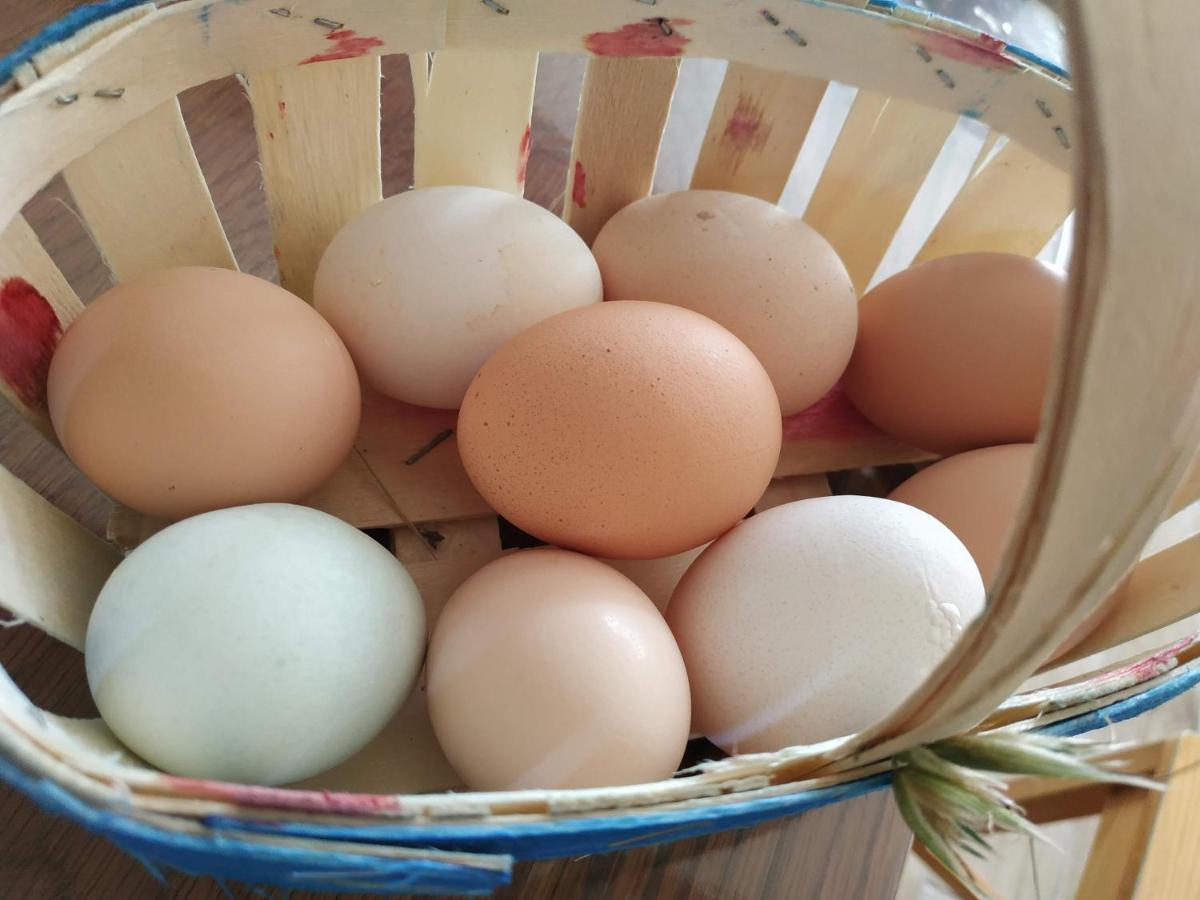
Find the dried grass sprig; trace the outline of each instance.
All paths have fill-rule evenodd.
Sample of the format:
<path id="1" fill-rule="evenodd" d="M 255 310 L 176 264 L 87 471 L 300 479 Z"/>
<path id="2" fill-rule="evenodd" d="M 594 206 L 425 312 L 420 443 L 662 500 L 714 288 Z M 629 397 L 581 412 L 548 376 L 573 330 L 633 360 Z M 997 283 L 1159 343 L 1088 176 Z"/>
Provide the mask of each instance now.
<path id="1" fill-rule="evenodd" d="M 965 857 L 984 859 L 991 850 L 988 837 L 998 831 L 1016 833 L 1049 843 L 1046 835 L 1025 817 L 1024 810 L 1007 796 L 1007 784 L 998 776 L 1036 776 L 1112 783 L 1152 790 L 1161 790 L 1165 786 L 1155 780 L 1106 768 L 1094 762 L 1096 756 L 1113 748 L 1093 742 L 1028 733 L 995 732 L 952 738 L 908 750 L 895 757 L 893 791 L 898 808 L 919 842 L 977 898 L 991 897 Z"/>

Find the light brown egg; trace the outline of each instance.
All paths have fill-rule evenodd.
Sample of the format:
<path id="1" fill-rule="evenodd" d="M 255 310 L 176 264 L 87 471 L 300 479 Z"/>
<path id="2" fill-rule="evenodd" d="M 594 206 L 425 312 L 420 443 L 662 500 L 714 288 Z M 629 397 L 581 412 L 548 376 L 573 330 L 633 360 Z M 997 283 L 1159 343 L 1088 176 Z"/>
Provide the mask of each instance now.
<path id="1" fill-rule="evenodd" d="M 66 332 L 52 361 L 47 385 L 52 425 L 71 459 L 103 490 L 123 504 L 150 515 L 174 519 L 221 507 L 303 498 L 332 475 L 352 447 L 360 416 L 360 389 L 351 359 L 334 330 L 310 306 L 281 288 L 256 277 L 217 268 L 188 267 L 155 271 L 115 287 L 93 302 Z"/>
<path id="2" fill-rule="evenodd" d="M 979 568 L 985 587 L 991 586 L 1012 536 L 1023 497 L 1032 474 L 1036 444 L 1011 444 L 973 450 L 943 459 L 923 469 L 900 485 L 889 495 L 889 499 L 914 506 L 934 516 L 951 530 L 969 550 Z M 1119 588 L 1055 650 L 1052 659 L 1068 651 L 1092 631 L 1119 598 Z"/>
<path id="3" fill-rule="evenodd" d="M 853 350 L 856 326 L 856 295 L 844 265 L 828 242 L 805 222 L 774 205 L 754 197 L 721 191 L 699 190 L 652 196 L 631 204 L 611 218 L 594 241 L 593 251 L 600 267 L 606 300 L 649 300 L 682 306 L 706 315 L 734 333 L 755 353 L 772 379 L 785 415 L 805 409 L 824 396 L 841 375 Z"/>
<path id="4" fill-rule="evenodd" d="M 767 373 L 743 343 L 715 322 L 689 310 L 663 304 L 628 301 L 603 303 L 563 313 L 535 325 L 501 347 L 482 367 L 469 389 L 458 419 L 458 445 L 468 476 L 490 505 L 517 526 L 549 543 L 611 558 L 654 558 L 675 554 L 709 541 L 733 526 L 754 506 L 771 478 L 778 459 L 782 432 L 778 403 Z"/>
<path id="5" fill-rule="evenodd" d="M 843 382 L 854 405 L 879 428 L 915 446 L 945 455 L 984 446 L 1033 441 L 1037 435 L 1063 303 L 1063 274 L 1037 260 L 1010 254 L 974 253 L 931 260 L 892 276 L 868 292 L 860 302 L 858 340 Z"/>
<path id="6" fill-rule="evenodd" d="M 934 516 L 951 530 L 969 550 L 979 568 L 985 585 L 990 585 L 1009 541 L 1032 468 L 1036 445 L 1027 443 L 982 448 L 943 459 L 918 472 L 889 494 L 890 499 L 912 505 Z"/>
<path id="7" fill-rule="evenodd" d="M 689 733 L 690 707 L 687 675 L 680 652 L 658 609 L 630 580 L 599 561 L 551 547 L 508 553 L 472 575 L 450 598 L 434 628 L 427 660 L 427 691 L 431 722 L 449 761 L 470 788 L 481 790 L 594 787 L 652 781 L 669 777 L 680 761 Z"/>

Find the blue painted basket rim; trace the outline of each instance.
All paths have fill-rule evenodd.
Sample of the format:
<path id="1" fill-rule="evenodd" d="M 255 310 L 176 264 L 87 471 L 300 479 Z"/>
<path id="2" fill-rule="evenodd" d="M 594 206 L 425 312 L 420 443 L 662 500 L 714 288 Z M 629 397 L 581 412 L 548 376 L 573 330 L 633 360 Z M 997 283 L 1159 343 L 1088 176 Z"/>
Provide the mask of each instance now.
<path id="1" fill-rule="evenodd" d="M 149 3 L 155 0 L 101 0 L 95 3 L 78 7 L 43 28 L 7 54 L 0 56 L 0 86 L 8 81 L 18 67 L 46 48 L 69 39 L 84 28 L 127 9 Z M 925 18 L 935 30 L 950 32 L 952 26 L 962 27 L 960 22 L 898 0 L 868 0 L 865 10 L 881 15 L 895 15 L 898 10 L 911 12 Z M 1019 45 L 1005 42 L 1000 49 L 1034 67 L 1042 69 L 1060 78 L 1069 79 L 1069 73 L 1067 69 Z M 860 8 L 846 5 L 845 10 L 856 11 Z M 906 17 L 905 20 L 917 27 L 922 26 Z"/>
<path id="2" fill-rule="evenodd" d="M 103 0 L 99 2 L 78 7 L 46 26 L 5 55 L 0 57 L 0 85 L 8 81 L 19 66 L 31 60 L 35 55 L 48 47 L 69 39 L 86 27 L 132 7 L 146 4 L 149 0 Z"/>
<path id="3" fill-rule="evenodd" d="M 235 846 L 219 835 L 228 829 L 281 836 L 391 844 L 482 853 L 510 853 L 518 859 L 549 858 L 583 852 L 605 852 L 756 824 L 855 797 L 889 786 L 891 773 L 883 773 L 863 779 L 813 791 L 684 810 L 513 824 L 404 825 L 390 824 L 357 826 L 319 823 L 272 823 L 228 817 L 211 817 L 203 821 L 217 832 L 210 838 L 179 834 L 135 822 L 143 838 L 165 850 L 178 845 L 181 840 L 219 842 L 227 851 Z M 31 776 L 0 757 L 0 778 L 11 782 L 46 810 L 65 816 L 121 844 L 132 820 L 118 812 L 89 806 L 49 779 Z M 1200 668 L 1188 669 L 1140 694 L 1038 730 L 1045 733 L 1065 736 L 1082 734 L 1136 716 L 1162 704 L 1200 683 Z"/>

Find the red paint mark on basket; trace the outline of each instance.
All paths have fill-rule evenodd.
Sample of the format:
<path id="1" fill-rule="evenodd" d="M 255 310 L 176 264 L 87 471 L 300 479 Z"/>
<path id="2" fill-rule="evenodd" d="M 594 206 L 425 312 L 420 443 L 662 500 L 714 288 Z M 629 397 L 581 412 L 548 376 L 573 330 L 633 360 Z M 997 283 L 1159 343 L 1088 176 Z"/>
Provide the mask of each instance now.
<path id="1" fill-rule="evenodd" d="M 572 184 L 572 200 L 575 205 L 580 208 L 586 208 L 586 174 L 582 162 L 577 160 L 574 166 L 574 172 Z"/>
<path id="2" fill-rule="evenodd" d="M 1003 54 L 1006 42 L 987 35 L 980 35 L 974 40 L 931 31 L 922 39 L 921 44 L 928 51 L 953 60 L 969 63 L 984 68 L 1006 70 L 1015 68 L 1017 63 Z"/>
<path id="3" fill-rule="evenodd" d="M 531 126 L 527 124 L 522 135 L 519 146 L 517 173 L 517 183 L 523 185 L 526 180 L 527 170 L 531 147 Z"/>
<path id="4" fill-rule="evenodd" d="M 273 254 L 278 263 L 281 258 L 282 254 L 280 249 L 277 244 L 273 246 Z"/>
<path id="5" fill-rule="evenodd" d="M 341 814 L 366 814 L 397 811 L 402 807 L 394 796 L 323 791 L 296 790 L 236 784 L 175 776 L 163 775 L 160 780 L 167 789 L 192 796 L 251 806 Z"/>
<path id="6" fill-rule="evenodd" d="M 840 380 L 825 396 L 807 409 L 783 418 L 783 441 L 799 441 L 819 439 L 830 440 L 843 440 L 883 434 L 866 419 L 851 403 Z"/>
<path id="7" fill-rule="evenodd" d="M 0 283 L 0 376 L 11 388 L 20 401 L 30 408 L 42 409 L 46 408 L 46 381 L 52 356 L 62 334 L 62 328 L 52 307 L 39 291 L 23 278 L 13 277 Z"/>
<path id="8" fill-rule="evenodd" d="M 763 120 L 764 107 L 750 94 L 740 93 L 734 109 L 726 123 L 721 140 L 739 157 L 749 152 L 762 149 L 771 131 L 771 125 Z"/>
<path id="9" fill-rule="evenodd" d="M 1134 684 L 1138 684 L 1166 673 L 1179 665 L 1178 654 L 1192 645 L 1195 641 L 1195 636 L 1189 636 L 1181 639 L 1149 656 L 1133 663 L 1103 674 L 1089 681 L 1089 684 L 1100 685 L 1116 684 L 1118 690 Z"/>
<path id="10" fill-rule="evenodd" d="M 650 18 L 625 25 L 613 31 L 589 33 L 583 40 L 586 51 L 598 56 L 633 57 L 672 57 L 682 55 L 685 46 L 692 40 L 678 30 L 679 26 L 694 25 L 694 20 L 684 19 Z"/>
<path id="11" fill-rule="evenodd" d="M 302 60 L 299 64 L 303 65 L 313 63 L 357 58 L 366 54 L 373 48 L 384 45 L 384 40 L 372 36 L 364 37 L 351 30 L 337 30 L 327 34 L 325 39 L 334 42 L 335 46 L 331 49 Z"/>
<path id="12" fill-rule="evenodd" d="M 277 107 L 280 118 L 286 118 L 286 114 L 287 105 L 285 101 L 279 100 L 277 103 Z"/>

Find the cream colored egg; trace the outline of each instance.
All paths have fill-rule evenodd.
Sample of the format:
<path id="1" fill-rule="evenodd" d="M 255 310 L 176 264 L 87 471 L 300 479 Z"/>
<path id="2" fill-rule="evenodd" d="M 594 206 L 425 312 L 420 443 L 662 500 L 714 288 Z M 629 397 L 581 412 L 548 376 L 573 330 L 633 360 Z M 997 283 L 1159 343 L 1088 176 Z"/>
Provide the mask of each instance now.
<path id="1" fill-rule="evenodd" d="M 860 731 L 891 712 L 946 655 L 966 624 L 982 611 L 985 588 L 969 552 L 948 528 L 926 513 L 898 502 L 869 497 L 837 496 L 802 500 L 776 507 L 746 520 L 712 544 L 686 572 L 666 612 L 687 666 L 696 728 L 728 752 L 766 752 L 797 744 L 811 744 Z"/>
<path id="2" fill-rule="evenodd" d="M 491 353 L 509 338 L 551 315 L 602 300 L 599 271 L 587 246 L 567 224 L 543 208 L 507 193 L 479 187 L 447 186 L 412 190 L 389 198 L 365 210 L 338 232 L 323 256 L 315 278 L 314 303 L 344 340 L 363 379 L 385 394 L 418 406 L 458 409 L 471 378 Z"/>
<path id="3" fill-rule="evenodd" d="M 681 759 L 689 733 L 689 695 L 686 670 L 670 630 L 650 599 L 632 581 L 595 559 L 553 548 L 539 548 L 507 554 L 476 571 L 453 595 L 439 616 L 430 645 L 427 667 L 427 690 L 431 720 L 447 757 L 468 786 L 480 790 L 595 787 L 668 779 Z"/>
<path id="4" fill-rule="evenodd" d="M 388 723 L 415 683 L 425 643 L 424 611 L 417 589 L 401 564 L 370 537 L 330 515 L 297 505 L 268 504 L 219 510 L 181 521 L 145 541 L 120 564 L 103 588 L 89 622 L 86 640 L 86 675 L 98 708 L 113 732 L 137 754 L 170 774 L 269 785 L 294 782 L 334 766 L 362 748 Z"/>
<path id="5" fill-rule="evenodd" d="M 686 307 L 717 321 L 746 344 L 768 371 L 785 415 L 807 408 L 826 394 L 843 372 L 854 348 L 857 318 L 856 295 L 844 265 L 827 240 L 799 218 L 758 198 L 721 191 L 697 190 L 652 196 L 631 204 L 611 218 L 594 241 L 593 250 L 601 270 L 606 300 L 649 300 Z"/>

